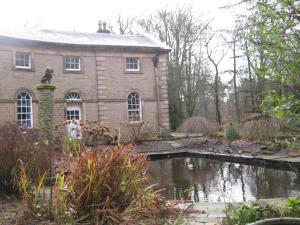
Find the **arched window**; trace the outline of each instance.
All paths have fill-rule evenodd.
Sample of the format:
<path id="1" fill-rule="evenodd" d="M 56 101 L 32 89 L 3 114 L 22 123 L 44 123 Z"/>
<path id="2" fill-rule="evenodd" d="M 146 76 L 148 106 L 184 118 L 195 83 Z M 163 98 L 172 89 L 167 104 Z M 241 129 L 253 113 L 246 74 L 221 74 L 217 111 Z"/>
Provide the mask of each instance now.
<path id="1" fill-rule="evenodd" d="M 69 92 L 65 97 L 66 103 L 67 101 L 66 114 L 66 120 L 69 121 L 70 121 L 74 119 L 78 121 L 81 120 L 81 97 L 78 93 L 74 92 Z"/>
<path id="2" fill-rule="evenodd" d="M 76 102 L 81 101 L 81 97 L 78 93 L 74 92 L 70 92 L 72 93 L 68 93 L 65 97 L 65 100 L 68 102 Z"/>
<path id="3" fill-rule="evenodd" d="M 22 92 L 17 95 L 17 116 L 18 124 L 21 126 L 33 127 L 33 122 L 32 103 L 32 97 L 28 94 L 24 92 Z"/>
<path id="4" fill-rule="evenodd" d="M 142 117 L 141 112 L 141 103 L 139 94 L 136 92 L 131 92 L 128 96 L 128 112 L 129 120 L 132 121 L 141 121 Z"/>

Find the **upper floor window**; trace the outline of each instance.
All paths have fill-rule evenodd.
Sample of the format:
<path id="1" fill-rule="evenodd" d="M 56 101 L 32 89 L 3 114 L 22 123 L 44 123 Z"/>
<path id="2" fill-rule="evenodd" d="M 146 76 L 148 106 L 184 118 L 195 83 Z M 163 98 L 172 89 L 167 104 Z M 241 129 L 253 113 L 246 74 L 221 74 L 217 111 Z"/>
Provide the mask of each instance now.
<path id="1" fill-rule="evenodd" d="M 15 64 L 16 68 L 32 69 L 31 68 L 31 57 L 30 53 L 18 52 L 16 52 L 15 55 L 15 61 L 16 59 Z"/>
<path id="2" fill-rule="evenodd" d="M 141 103 L 139 94 L 136 92 L 131 92 L 128 96 L 128 112 L 129 120 L 132 121 L 141 121 Z"/>
<path id="3" fill-rule="evenodd" d="M 18 94 L 17 99 L 17 119 L 18 123 L 20 126 L 33 127 L 33 122 L 32 103 L 32 97 L 28 94 L 24 92 L 22 92 Z"/>
<path id="4" fill-rule="evenodd" d="M 140 70 L 139 59 L 140 58 L 128 57 L 126 59 L 126 71 L 138 71 Z"/>
<path id="5" fill-rule="evenodd" d="M 81 60 L 79 56 L 65 56 L 64 59 L 64 69 L 67 71 L 80 71 L 81 69 Z"/>

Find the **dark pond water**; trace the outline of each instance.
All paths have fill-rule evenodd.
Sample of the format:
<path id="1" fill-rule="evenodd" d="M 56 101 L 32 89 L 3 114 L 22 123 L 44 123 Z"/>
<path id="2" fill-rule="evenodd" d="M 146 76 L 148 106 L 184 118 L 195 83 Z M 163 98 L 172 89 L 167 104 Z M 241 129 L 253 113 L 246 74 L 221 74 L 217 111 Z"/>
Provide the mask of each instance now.
<path id="1" fill-rule="evenodd" d="M 300 191 L 300 175 L 292 171 L 280 170 L 226 162 L 197 158 L 172 158 L 153 161 L 150 161 L 149 166 L 151 177 L 150 181 L 157 184 L 161 187 L 166 188 L 161 194 L 168 199 L 178 199 L 191 200 L 195 202 L 200 202 L 249 201 L 267 198 L 275 198 L 296 196 Z"/>

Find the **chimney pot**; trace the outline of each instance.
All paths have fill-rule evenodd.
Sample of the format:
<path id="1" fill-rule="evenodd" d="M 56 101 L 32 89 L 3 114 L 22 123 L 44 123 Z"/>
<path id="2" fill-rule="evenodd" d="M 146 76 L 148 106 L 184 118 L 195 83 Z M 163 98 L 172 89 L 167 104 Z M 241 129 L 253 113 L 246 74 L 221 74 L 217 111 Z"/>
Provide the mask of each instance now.
<path id="1" fill-rule="evenodd" d="M 100 19 L 98 22 L 98 28 L 97 33 L 111 33 L 111 31 L 107 29 L 107 23 L 104 21 L 103 23 Z"/>
<path id="2" fill-rule="evenodd" d="M 100 19 L 98 22 L 98 28 L 97 33 L 101 33 L 103 31 L 102 22 Z"/>

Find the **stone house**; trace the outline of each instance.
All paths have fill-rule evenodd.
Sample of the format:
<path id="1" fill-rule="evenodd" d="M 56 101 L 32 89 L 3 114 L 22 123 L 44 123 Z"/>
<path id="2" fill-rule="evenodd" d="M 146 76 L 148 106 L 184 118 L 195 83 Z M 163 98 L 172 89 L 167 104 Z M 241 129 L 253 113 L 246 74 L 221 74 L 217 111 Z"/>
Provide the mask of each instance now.
<path id="1" fill-rule="evenodd" d="M 117 35 L 109 33 L 106 29 L 99 28 L 97 33 L 84 33 L 43 30 L 0 30 L 0 124 L 8 121 L 33 127 L 38 127 L 38 107 L 39 101 L 36 88 L 40 82 L 47 66 L 54 70 L 52 82 L 57 87 L 54 93 L 54 122 L 58 123 L 74 118 L 78 120 L 98 120 L 109 126 L 112 130 L 119 127 L 121 122 L 129 122 L 148 121 L 161 132 L 169 129 L 168 99 L 166 74 L 168 54 L 170 50 L 165 44 L 148 35 Z"/>

